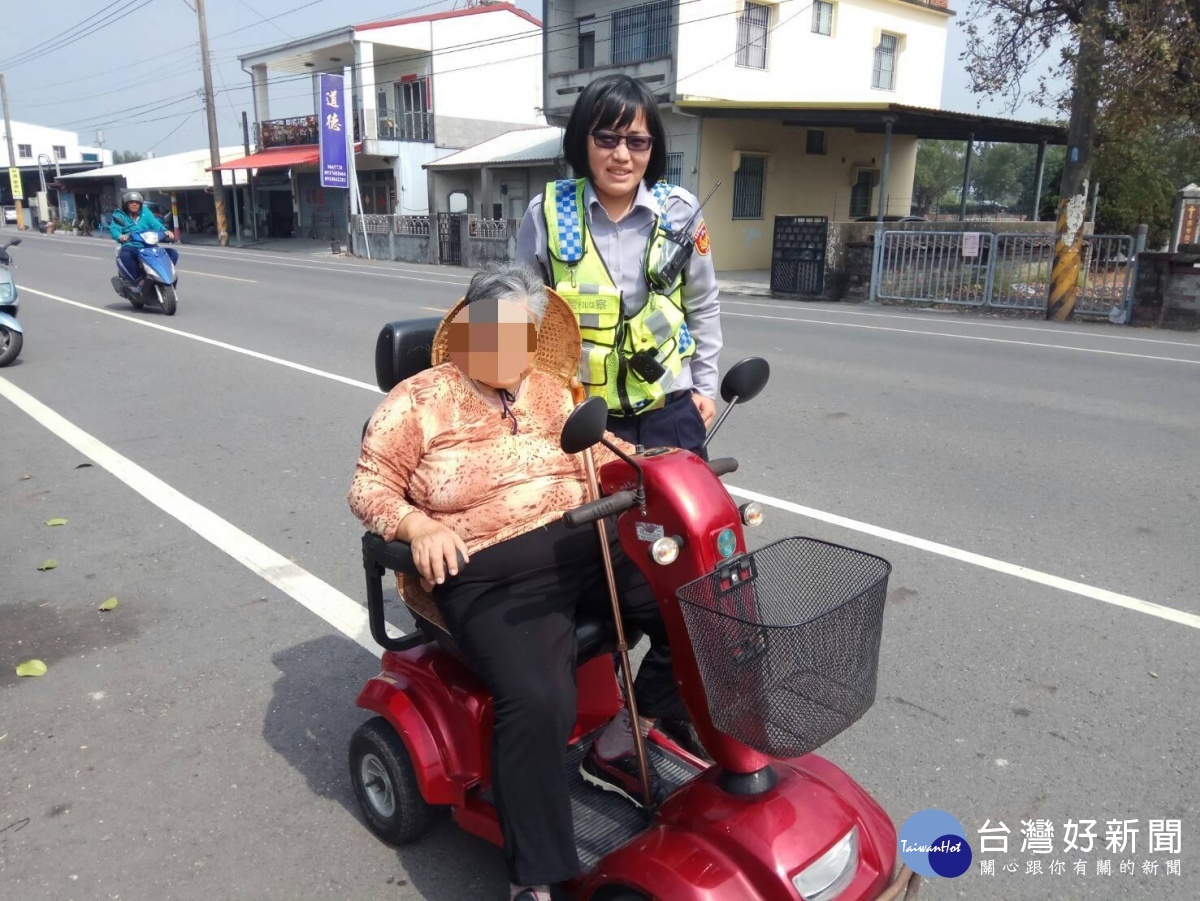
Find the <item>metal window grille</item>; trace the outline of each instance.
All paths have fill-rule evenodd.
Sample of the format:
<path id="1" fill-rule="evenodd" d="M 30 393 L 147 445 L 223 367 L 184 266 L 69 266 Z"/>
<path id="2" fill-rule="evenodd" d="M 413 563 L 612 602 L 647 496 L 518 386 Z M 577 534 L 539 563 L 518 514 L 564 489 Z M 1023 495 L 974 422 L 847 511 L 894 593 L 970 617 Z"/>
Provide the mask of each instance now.
<path id="1" fill-rule="evenodd" d="M 853 187 L 851 193 L 849 214 L 851 218 L 870 216 L 870 211 L 873 182 L 872 174 L 868 171 L 859 172 L 858 180 Z"/>
<path id="2" fill-rule="evenodd" d="M 578 19 L 578 56 L 577 63 L 579 69 L 591 68 L 595 66 L 595 43 L 596 17 L 593 15 Z"/>
<path id="3" fill-rule="evenodd" d="M 670 9 L 670 0 L 657 0 L 651 3 L 614 11 L 611 18 L 612 42 L 612 63 L 617 64 L 633 62 L 669 55 Z"/>
<path id="4" fill-rule="evenodd" d="M 66 159 L 67 154 L 65 145 L 54 145 L 52 147 L 55 159 L 62 160 Z"/>
<path id="5" fill-rule="evenodd" d="M 760 69 L 767 69 L 767 38 L 770 21 L 771 10 L 769 6 L 747 2 L 737 21 L 738 30 L 737 35 L 736 66 Z"/>
<path id="6" fill-rule="evenodd" d="M 667 163 L 664 178 L 669 184 L 676 185 L 680 185 L 682 178 L 683 156 L 683 152 L 673 152 L 667 154 Z"/>
<path id="7" fill-rule="evenodd" d="M 812 32 L 830 37 L 832 33 L 833 3 L 822 0 L 817 0 L 813 3 Z"/>
<path id="8" fill-rule="evenodd" d="M 413 80 L 401 82 L 396 85 L 398 138 L 404 141 L 433 142 L 433 119 L 429 99 L 429 80 L 427 76 Z"/>
<path id="9" fill-rule="evenodd" d="M 766 166 L 766 157 L 742 155 L 739 168 L 734 175 L 734 184 L 733 219 L 763 219 L 763 194 Z"/>
<path id="10" fill-rule="evenodd" d="M 32 158 L 32 146 L 28 144 L 18 144 L 18 156 L 21 158 Z"/>
<path id="11" fill-rule="evenodd" d="M 823 155 L 827 153 L 826 144 L 826 131 L 817 129 L 809 129 L 806 133 L 806 154 L 815 155 Z"/>
<path id="12" fill-rule="evenodd" d="M 888 90 L 894 90 L 895 81 L 896 59 L 898 40 L 896 36 L 882 33 L 879 45 L 875 48 L 872 87 L 877 89 Z"/>

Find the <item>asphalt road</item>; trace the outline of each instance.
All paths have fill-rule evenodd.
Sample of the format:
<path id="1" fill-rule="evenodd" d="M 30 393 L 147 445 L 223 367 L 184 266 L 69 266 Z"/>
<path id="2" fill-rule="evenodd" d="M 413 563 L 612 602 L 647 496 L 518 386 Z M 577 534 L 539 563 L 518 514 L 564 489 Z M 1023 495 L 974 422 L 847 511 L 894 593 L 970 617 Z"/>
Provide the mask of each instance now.
<path id="1" fill-rule="evenodd" d="M 248 250 L 183 247 L 179 314 L 132 310 L 111 292 L 112 246 L 101 239 L 33 236 L 14 252 L 27 342 L 18 362 L 0 372 L 0 543 L 0 897 L 16 899 L 501 899 L 506 884 L 500 853 L 442 820 L 425 840 L 398 851 L 376 842 L 359 820 L 346 771 L 347 739 L 363 717 L 353 698 L 378 664 L 355 625 L 363 593 L 357 525 L 344 502 L 362 424 L 376 405 L 372 351 L 379 326 L 392 319 L 435 315 L 461 294 L 468 272 Z M 861 782 L 898 823 L 927 807 L 958 816 L 978 857 L 984 821 L 1010 829 L 1008 854 L 992 853 L 996 872 L 930 884 L 921 897 L 1190 899 L 1200 896 L 1200 769 L 1196 751 L 1200 730 L 1200 556 L 1200 343 L 1194 335 L 938 314 L 909 309 L 796 303 L 725 297 L 726 366 L 751 353 L 770 358 L 773 380 L 760 399 L 734 413 L 713 448 L 743 463 L 728 485 L 769 499 L 758 543 L 803 533 L 881 553 L 894 563 L 875 708 L 822 751 Z M 1093 852 L 1062 852 L 1066 821 L 1097 820 Z M 1022 820 L 1051 822 L 1053 854 L 1022 851 Z M 1136 849 L 1104 849 L 1108 820 L 1137 820 Z M 1180 851 L 1151 846 L 1151 820 L 1180 820 Z M 36 656 L 50 665 L 46 677 L 18 680 L 14 664 Z M 113 595 L 119 608 L 101 615 L 96 605 Z"/>

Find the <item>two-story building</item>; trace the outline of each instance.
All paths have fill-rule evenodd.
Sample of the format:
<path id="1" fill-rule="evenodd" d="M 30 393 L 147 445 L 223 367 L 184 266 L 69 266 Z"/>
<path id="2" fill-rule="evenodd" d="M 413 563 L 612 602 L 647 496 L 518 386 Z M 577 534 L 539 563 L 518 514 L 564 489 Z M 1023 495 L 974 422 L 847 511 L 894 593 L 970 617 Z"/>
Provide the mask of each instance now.
<path id="1" fill-rule="evenodd" d="M 425 215 L 431 208 L 424 163 L 514 129 L 545 124 L 541 111 L 541 22 L 509 3 L 479 2 L 464 9 L 351 26 L 241 56 L 242 68 L 250 74 L 254 97 L 256 153 L 221 167 L 253 169 L 259 222 L 278 235 L 294 223 L 301 234 L 325 229 L 344 234 L 348 208 L 346 190 L 321 188 L 316 168 L 318 152 L 318 74 L 351 72 L 355 135 L 355 160 L 364 213 Z M 287 102 L 304 107 L 303 115 L 273 119 L 272 109 L 282 109 Z"/>
<path id="2" fill-rule="evenodd" d="M 51 185 L 57 177 L 64 174 L 84 171 L 113 164 L 113 156 L 111 150 L 81 144 L 75 132 L 16 121 L 11 121 L 12 144 L 16 160 L 9 161 L 7 139 L 0 139 L 0 156 L 4 170 L 14 166 L 20 170 L 26 208 L 34 203 L 44 182 L 47 186 L 50 203 L 57 205 L 60 199 Z M 0 185 L 0 205 L 9 206 L 14 203 L 9 179 L 5 178 Z M 73 217 L 74 209 L 62 211 L 62 216 Z"/>
<path id="3" fill-rule="evenodd" d="M 774 215 L 814 215 L 843 220 L 877 215 L 886 142 L 890 164 L 885 215 L 909 214 L 918 135 L 941 98 L 949 10 L 946 0 L 658 0 L 632 5 L 626 0 L 544 0 L 546 117 L 552 124 L 565 124 L 575 97 L 591 79 L 611 72 L 625 72 L 645 82 L 659 98 L 670 139 L 668 179 L 704 197 L 719 180 L 721 186 L 705 207 L 705 216 L 721 269 L 760 269 L 769 266 Z M 885 142 L 885 125 L 895 137 Z"/>

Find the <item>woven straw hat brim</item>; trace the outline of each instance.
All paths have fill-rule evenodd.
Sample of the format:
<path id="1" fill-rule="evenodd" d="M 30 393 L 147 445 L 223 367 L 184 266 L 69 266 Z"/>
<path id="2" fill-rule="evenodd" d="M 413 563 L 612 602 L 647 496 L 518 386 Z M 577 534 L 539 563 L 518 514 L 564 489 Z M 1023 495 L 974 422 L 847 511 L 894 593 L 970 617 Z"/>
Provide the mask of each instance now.
<path id="1" fill-rule="evenodd" d="M 577 320 L 569 305 L 554 290 L 547 289 L 548 305 L 538 330 L 538 346 L 534 364 L 536 369 L 550 376 L 565 386 L 578 372 L 582 344 Z M 449 360 L 449 325 L 466 304 L 466 297 L 459 300 L 444 317 L 435 334 L 431 348 L 431 365 L 436 366 Z"/>

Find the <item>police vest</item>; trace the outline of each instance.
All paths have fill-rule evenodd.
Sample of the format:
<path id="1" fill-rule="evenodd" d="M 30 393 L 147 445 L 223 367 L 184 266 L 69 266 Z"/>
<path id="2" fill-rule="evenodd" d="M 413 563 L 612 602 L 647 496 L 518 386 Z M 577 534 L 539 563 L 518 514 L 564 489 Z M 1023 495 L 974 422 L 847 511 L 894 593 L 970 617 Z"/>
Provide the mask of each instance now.
<path id="1" fill-rule="evenodd" d="M 681 295 L 682 275 L 667 294 L 657 293 L 652 287 L 645 305 L 630 317 L 625 315 L 620 291 L 593 243 L 586 222 L 584 194 L 586 179 L 548 182 L 544 195 L 543 208 L 549 241 L 548 254 L 554 290 L 570 305 L 579 321 L 582 343 L 579 377 L 589 396 L 604 397 L 610 411 L 628 416 L 645 410 L 664 398 L 680 374 L 685 360 L 695 352 L 695 344 L 687 327 Z M 674 186 L 661 181 L 652 190 L 660 209 L 643 264 L 648 273 L 656 264 L 664 246 L 666 226 L 662 207 Z M 650 354 L 662 369 L 661 377 L 652 380 L 644 374 L 647 367 L 637 365 L 638 354 L 642 360 Z"/>

